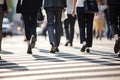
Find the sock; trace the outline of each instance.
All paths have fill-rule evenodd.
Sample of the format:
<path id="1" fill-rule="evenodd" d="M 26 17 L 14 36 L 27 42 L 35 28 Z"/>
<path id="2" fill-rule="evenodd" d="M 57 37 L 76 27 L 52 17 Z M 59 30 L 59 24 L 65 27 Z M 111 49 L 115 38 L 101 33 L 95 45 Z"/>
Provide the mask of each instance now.
<path id="1" fill-rule="evenodd" d="M 85 42 L 84 40 L 83 45 L 86 45 L 86 41 Z"/>

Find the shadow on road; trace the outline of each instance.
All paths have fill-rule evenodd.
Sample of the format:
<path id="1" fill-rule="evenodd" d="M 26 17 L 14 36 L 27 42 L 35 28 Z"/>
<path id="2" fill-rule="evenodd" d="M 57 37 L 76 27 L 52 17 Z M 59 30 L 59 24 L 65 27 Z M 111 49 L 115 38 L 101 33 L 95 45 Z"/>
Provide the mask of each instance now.
<path id="1" fill-rule="evenodd" d="M 16 71 L 20 71 L 29 70 L 24 66 L 20 66 L 15 63 L 13 63 L 6 61 L 2 59 L 0 61 L 0 69 L 8 69 Z"/>

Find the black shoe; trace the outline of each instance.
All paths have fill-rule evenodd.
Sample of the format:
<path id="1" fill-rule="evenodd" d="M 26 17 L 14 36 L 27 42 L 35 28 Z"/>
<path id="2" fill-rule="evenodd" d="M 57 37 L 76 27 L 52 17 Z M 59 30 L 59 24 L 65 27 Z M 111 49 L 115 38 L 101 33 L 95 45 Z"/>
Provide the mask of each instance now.
<path id="1" fill-rule="evenodd" d="M 120 38 L 117 40 L 116 41 L 114 46 L 114 50 L 115 54 L 118 53 L 118 52 L 120 48 Z"/>
<path id="2" fill-rule="evenodd" d="M 69 42 L 66 42 L 65 46 L 69 46 L 67 45 L 71 42 L 67 41 Z"/>
<path id="3" fill-rule="evenodd" d="M 119 59 L 120 57 L 120 52 L 118 55 Z"/>
<path id="4" fill-rule="evenodd" d="M 118 56 L 120 59 L 120 48 L 119 50 Z"/>
<path id="5" fill-rule="evenodd" d="M 81 49 L 81 52 L 85 52 L 85 49 L 88 47 L 85 45 L 83 45 Z"/>
<path id="6" fill-rule="evenodd" d="M 35 47 L 36 38 L 35 35 L 33 35 L 31 36 L 30 47 L 33 48 Z"/>
<path id="7" fill-rule="evenodd" d="M 57 50 L 56 51 L 57 47 L 52 47 L 50 51 L 50 53 L 55 53 Z"/>
<path id="8" fill-rule="evenodd" d="M 90 53 L 90 49 L 86 49 L 86 52 L 89 53 Z"/>
<path id="9" fill-rule="evenodd" d="M 30 44 L 27 51 L 27 54 L 32 54 L 32 50 L 30 46 Z"/>

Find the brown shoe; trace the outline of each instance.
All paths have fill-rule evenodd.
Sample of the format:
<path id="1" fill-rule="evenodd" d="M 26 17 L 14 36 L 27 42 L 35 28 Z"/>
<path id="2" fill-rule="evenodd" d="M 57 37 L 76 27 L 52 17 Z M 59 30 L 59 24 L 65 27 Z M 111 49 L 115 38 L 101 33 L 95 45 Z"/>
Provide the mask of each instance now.
<path id="1" fill-rule="evenodd" d="M 52 47 L 50 51 L 50 53 L 55 53 L 57 51 L 57 47 Z"/>

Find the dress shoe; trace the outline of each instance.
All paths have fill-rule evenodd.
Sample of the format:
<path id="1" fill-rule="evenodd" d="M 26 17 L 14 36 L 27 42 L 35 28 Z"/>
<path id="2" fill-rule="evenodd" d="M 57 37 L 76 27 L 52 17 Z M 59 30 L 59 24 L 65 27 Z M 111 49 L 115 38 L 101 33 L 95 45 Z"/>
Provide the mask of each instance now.
<path id="1" fill-rule="evenodd" d="M 86 49 L 86 52 L 89 53 L 90 53 L 90 49 Z"/>
<path id="2" fill-rule="evenodd" d="M 30 47 L 33 48 L 35 47 L 36 38 L 35 35 L 33 35 L 31 36 Z"/>
<path id="3" fill-rule="evenodd" d="M 120 48 L 120 38 L 117 40 L 116 41 L 114 46 L 114 50 L 115 54 L 118 53 L 118 52 Z"/>
<path id="4" fill-rule="evenodd" d="M 83 45 L 81 49 L 81 52 L 85 52 L 85 49 L 88 47 L 85 45 Z"/>
<path id="5" fill-rule="evenodd" d="M 55 53 L 57 48 L 58 47 L 52 47 L 50 51 L 50 53 Z"/>
<path id="6" fill-rule="evenodd" d="M 67 41 L 69 42 L 66 42 L 65 46 L 69 46 L 67 45 L 71 42 Z"/>
<path id="7" fill-rule="evenodd" d="M 32 50 L 30 46 L 30 44 L 28 47 L 27 54 L 32 54 Z"/>

